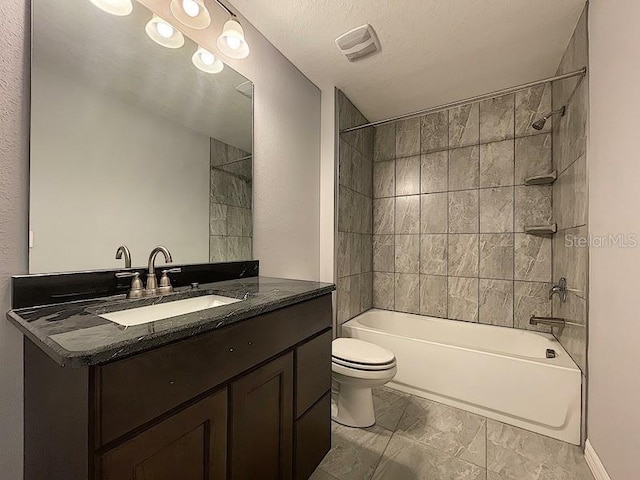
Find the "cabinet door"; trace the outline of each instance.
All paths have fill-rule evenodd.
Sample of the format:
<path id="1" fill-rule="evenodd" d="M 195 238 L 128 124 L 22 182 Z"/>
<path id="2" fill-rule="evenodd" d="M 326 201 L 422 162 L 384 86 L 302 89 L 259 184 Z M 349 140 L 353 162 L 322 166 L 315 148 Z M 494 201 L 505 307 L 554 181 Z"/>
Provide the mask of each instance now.
<path id="1" fill-rule="evenodd" d="M 231 454 L 230 477 L 234 480 L 288 480 L 292 478 L 293 424 L 293 354 L 289 353 L 274 360 L 255 371 L 241 378 L 231 385 Z"/>
<path id="2" fill-rule="evenodd" d="M 226 388 L 173 415 L 122 444 L 99 456 L 97 463 L 98 473 L 97 477 L 104 480 L 226 480 L 227 398 Z"/>

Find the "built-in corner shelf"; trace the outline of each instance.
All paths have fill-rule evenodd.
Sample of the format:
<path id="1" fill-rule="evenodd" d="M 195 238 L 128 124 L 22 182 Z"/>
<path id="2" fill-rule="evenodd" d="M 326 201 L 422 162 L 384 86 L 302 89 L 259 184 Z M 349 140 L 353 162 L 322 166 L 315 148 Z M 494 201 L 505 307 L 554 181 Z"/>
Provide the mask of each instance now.
<path id="1" fill-rule="evenodd" d="M 557 224 L 552 224 L 547 225 L 527 226 L 525 228 L 525 233 L 530 235 L 541 236 L 551 236 L 557 232 Z"/>
<path id="2" fill-rule="evenodd" d="M 557 178 L 557 170 L 554 170 L 553 172 L 546 174 L 529 177 L 524 180 L 524 184 L 528 186 L 537 185 L 550 185 L 554 183 Z"/>

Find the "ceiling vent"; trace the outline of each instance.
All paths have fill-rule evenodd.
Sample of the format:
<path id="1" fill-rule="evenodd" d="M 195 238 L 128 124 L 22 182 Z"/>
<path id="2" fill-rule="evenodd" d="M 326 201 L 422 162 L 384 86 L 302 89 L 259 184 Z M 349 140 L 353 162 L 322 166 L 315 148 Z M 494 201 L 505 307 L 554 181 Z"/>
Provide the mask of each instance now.
<path id="1" fill-rule="evenodd" d="M 354 62 L 373 54 L 381 50 L 380 42 L 372 26 L 367 23 L 350 31 L 342 35 L 335 40 L 337 46 L 350 62 Z"/>

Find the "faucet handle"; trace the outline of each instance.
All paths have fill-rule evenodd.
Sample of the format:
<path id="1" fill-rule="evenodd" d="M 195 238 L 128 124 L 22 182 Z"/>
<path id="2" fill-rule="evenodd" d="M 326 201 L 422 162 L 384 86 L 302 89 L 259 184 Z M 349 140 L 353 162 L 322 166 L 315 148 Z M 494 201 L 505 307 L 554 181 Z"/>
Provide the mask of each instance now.
<path id="1" fill-rule="evenodd" d="M 169 277 L 169 274 L 177 273 L 181 273 L 181 267 L 176 267 L 178 268 L 174 268 L 162 270 L 162 275 L 160 279 L 158 289 L 158 293 L 163 294 L 171 293 L 173 290 L 173 286 L 171 285 L 171 281 Z"/>
<path id="2" fill-rule="evenodd" d="M 115 274 L 116 278 L 133 278 L 129 292 L 127 294 L 127 298 L 139 298 L 143 296 L 143 284 L 140 278 L 140 272 L 118 272 Z"/>

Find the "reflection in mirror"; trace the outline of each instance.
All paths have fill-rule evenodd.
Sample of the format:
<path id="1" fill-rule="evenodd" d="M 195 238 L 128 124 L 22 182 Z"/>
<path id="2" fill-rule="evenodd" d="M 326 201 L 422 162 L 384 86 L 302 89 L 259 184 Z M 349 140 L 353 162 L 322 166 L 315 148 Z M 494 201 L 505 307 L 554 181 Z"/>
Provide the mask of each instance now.
<path id="1" fill-rule="evenodd" d="M 252 259 L 252 82 L 214 58 L 217 67 L 209 72 L 197 65 L 196 60 L 212 63 L 186 35 L 181 48 L 164 48 L 153 41 L 144 30 L 154 13 L 135 1 L 132 13 L 126 16 L 109 15 L 88 0 L 33 0 L 31 134 L 30 249 L 30 273 L 125 267 L 123 261 L 114 258 L 119 245 L 126 245 L 131 252 L 133 266 L 145 267 L 150 250 L 158 244 L 170 249 L 175 263 L 181 264 Z"/>

